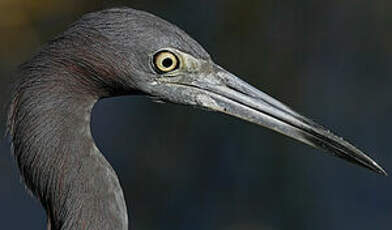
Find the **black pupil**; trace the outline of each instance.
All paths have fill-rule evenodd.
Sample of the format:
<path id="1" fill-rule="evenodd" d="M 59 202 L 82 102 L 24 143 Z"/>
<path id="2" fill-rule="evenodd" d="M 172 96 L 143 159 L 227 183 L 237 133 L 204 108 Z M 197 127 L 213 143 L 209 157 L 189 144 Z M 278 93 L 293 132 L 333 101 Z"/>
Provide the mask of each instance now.
<path id="1" fill-rule="evenodd" d="M 166 58 L 162 61 L 162 65 L 166 68 L 168 68 L 172 66 L 173 64 L 173 60 L 170 58 Z"/>

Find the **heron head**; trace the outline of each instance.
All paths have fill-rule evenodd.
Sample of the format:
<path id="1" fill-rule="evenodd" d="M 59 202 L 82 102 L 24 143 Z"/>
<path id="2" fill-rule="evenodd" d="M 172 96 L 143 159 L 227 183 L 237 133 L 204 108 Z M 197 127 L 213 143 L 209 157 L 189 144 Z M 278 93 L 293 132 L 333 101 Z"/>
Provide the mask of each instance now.
<path id="1" fill-rule="evenodd" d="M 106 36 L 119 54 L 127 59 L 126 64 L 121 66 L 127 74 L 123 75 L 122 80 L 129 83 L 136 90 L 164 101 L 191 106 L 224 113 L 271 129 L 314 147 L 322 149 L 336 156 L 367 168 L 381 174 L 387 175 L 385 171 L 374 161 L 354 146 L 316 123 L 294 111 L 287 106 L 252 86 L 213 62 L 208 53 L 193 39 L 182 30 L 160 18 L 144 12 L 135 10 L 120 10 L 116 10 L 99 12 L 93 15 L 88 15 L 82 20 Z"/>

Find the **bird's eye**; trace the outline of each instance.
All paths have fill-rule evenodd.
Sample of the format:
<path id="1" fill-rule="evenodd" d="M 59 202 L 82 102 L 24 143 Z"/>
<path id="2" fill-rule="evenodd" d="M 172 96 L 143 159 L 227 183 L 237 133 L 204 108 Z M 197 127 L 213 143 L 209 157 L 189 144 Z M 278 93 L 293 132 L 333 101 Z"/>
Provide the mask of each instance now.
<path id="1" fill-rule="evenodd" d="M 153 60 L 155 69 L 160 73 L 166 73 L 174 70 L 178 68 L 179 64 L 179 61 L 176 55 L 171 52 L 167 51 L 161 51 L 154 55 L 154 59 Z"/>

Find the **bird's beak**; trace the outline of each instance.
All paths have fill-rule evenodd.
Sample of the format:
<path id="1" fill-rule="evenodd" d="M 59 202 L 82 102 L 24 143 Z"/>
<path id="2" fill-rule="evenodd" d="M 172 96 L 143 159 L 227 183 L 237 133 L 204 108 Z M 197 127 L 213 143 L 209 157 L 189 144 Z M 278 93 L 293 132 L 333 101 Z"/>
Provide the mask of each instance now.
<path id="1" fill-rule="evenodd" d="M 214 66 L 214 70 L 207 74 L 202 75 L 189 81 L 174 80 L 166 83 L 176 92 L 171 92 L 170 95 L 176 95 L 166 98 L 170 101 L 178 103 L 194 105 L 211 110 L 225 113 L 271 129 L 314 147 L 326 150 L 336 156 L 369 169 L 383 175 L 387 175 L 384 169 L 373 160 L 351 144 L 321 126 L 297 113 L 282 103 L 248 84 L 237 77 L 218 66 Z"/>

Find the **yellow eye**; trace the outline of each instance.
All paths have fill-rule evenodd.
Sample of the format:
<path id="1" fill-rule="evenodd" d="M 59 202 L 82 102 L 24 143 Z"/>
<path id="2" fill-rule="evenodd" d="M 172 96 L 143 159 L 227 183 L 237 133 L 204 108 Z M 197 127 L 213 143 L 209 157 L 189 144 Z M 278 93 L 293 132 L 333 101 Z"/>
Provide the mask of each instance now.
<path id="1" fill-rule="evenodd" d="M 172 52 L 166 51 L 161 51 L 154 55 L 154 65 L 157 71 L 158 71 L 161 73 L 166 73 L 175 70 L 177 67 L 178 69 L 179 62 L 177 57 Z"/>

